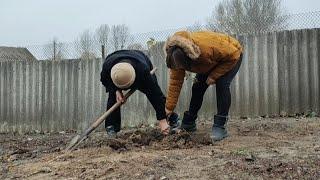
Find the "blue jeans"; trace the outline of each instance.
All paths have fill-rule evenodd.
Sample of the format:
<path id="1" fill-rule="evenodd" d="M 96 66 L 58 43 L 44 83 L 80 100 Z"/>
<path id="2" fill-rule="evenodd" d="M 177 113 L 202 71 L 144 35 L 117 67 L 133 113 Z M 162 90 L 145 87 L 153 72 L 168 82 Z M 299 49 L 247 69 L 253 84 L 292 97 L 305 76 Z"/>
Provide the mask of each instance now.
<path id="1" fill-rule="evenodd" d="M 228 72 L 224 75 L 219 78 L 216 82 L 216 89 L 217 111 L 217 115 L 215 116 L 222 117 L 226 117 L 228 116 L 231 103 L 231 99 L 230 86 L 231 83 L 238 71 L 240 67 L 242 60 L 242 55 L 241 55 L 239 60 L 235 66 Z M 196 117 L 198 112 L 201 107 L 203 101 L 203 97 L 206 91 L 209 86 L 206 83 L 206 82 L 208 75 L 201 74 L 197 74 L 196 77 L 196 82 L 193 84 L 192 89 L 192 95 L 189 107 L 189 113 L 192 117 Z M 192 119 L 193 121 L 196 119 Z"/>

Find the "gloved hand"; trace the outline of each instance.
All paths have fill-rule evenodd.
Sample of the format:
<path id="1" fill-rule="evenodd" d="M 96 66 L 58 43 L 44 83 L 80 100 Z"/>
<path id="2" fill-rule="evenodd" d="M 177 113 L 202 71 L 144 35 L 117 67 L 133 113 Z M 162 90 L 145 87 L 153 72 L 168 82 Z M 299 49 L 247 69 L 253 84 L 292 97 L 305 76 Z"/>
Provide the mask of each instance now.
<path id="1" fill-rule="evenodd" d="M 210 86 L 211 85 L 215 84 L 215 80 L 209 77 L 208 77 L 206 81 L 206 84 Z"/>

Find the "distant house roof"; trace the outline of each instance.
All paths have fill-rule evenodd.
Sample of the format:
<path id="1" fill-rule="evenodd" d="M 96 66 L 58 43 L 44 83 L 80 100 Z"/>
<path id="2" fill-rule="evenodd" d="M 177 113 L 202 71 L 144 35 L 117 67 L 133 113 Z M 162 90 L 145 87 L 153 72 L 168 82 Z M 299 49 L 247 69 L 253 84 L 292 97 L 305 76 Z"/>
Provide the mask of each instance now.
<path id="1" fill-rule="evenodd" d="M 15 47 L 8 47 L 0 46 L 0 62 L 5 61 L 33 61 L 37 60 L 30 52 L 27 48 Z"/>

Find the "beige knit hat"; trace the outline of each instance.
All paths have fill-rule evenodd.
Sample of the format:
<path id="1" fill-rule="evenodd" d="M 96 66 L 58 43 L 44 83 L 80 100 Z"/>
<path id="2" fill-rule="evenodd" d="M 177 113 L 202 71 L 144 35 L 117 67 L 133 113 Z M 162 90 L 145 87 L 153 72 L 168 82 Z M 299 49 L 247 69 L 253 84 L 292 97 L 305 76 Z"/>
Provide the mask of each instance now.
<path id="1" fill-rule="evenodd" d="M 135 72 L 135 70 L 131 64 L 127 63 L 118 63 L 112 67 L 111 72 L 111 78 L 113 82 L 118 88 L 123 89 L 128 88 L 134 83 L 136 75 Z"/>

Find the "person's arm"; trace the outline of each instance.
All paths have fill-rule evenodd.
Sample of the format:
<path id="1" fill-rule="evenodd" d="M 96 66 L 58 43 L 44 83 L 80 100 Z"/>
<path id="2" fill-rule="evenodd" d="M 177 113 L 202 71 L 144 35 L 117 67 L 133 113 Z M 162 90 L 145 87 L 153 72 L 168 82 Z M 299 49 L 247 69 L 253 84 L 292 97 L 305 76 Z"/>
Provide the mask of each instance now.
<path id="1" fill-rule="evenodd" d="M 101 82 L 104 86 L 106 90 L 106 92 L 116 92 L 118 89 L 113 83 L 111 78 L 109 74 L 111 73 L 106 70 L 108 68 L 103 67 L 103 68 L 100 74 L 100 80 Z"/>
<path id="2" fill-rule="evenodd" d="M 185 70 L 179 69 L 170 69 L 170 77 L 168 90 L 167 95 L 166 106 L 166 110 L 168 114 L 172 113 L 176 106 L 181 90 L 184 80 L 185 74 Z"/>
<path id="3" fill-rule="evenodd" d="M 146 70 L 144 74 L 143 83 L 139 89 L 145 94 L 156 112 L 156 117 L 158 121 L 159 127 L 162 133 L 165 135 L 169 134 L 169 131 L 170 127 L 167 121 L 166 116 L 165 107 L 165 103 L 166 99 L 159 86 L 155 75 L 151 75 L 149 70 Z"/>
<path id="4" fill-rule="evenodd" d="M 238 60 L 237 59 L 235 60 L 228 60 L 220 62 L 210 73 L 208 76 L 207 83 L 209 85 L 213 84 L 222 76 L 231 70 L 236 64 Z"/>
<path id="5" fill-rule="evenodd" d="M 145 76 L 145 77 L 143 85 L 144 86 L 143 91 L 146 95 L 149 101 L 155 110 L 156 112 L 157 120 L 159 120 L 166 119 L 165 106 L 166 99 L 159 86 L 155 75 L 150 75 L 149 71 Z"/>

